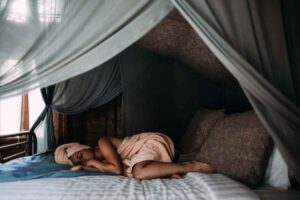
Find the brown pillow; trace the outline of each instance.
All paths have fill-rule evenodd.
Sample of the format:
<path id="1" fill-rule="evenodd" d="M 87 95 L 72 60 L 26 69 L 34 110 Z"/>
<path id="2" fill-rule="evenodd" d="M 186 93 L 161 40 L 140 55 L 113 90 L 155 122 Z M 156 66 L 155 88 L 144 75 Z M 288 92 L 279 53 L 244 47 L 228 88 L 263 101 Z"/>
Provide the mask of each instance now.
<path id="1" fill-rule="evenodd" d="M 197 160 L 207 163 L 214 167 L 217 171 L 241 182 L 253 188 L 257 187 L 261 182 L 263 180 L 269 157 L 271 153 L 273 145 L 272 140 L 264 127 L 256 115 L 254 111 L 250 111 L 244 113 L 227 115 L 222 119 L 216 122 L 202 146 L 200 152 L 197 156 Z"/>
<path id="2" fill-rule="evenodd" d="M 203 143 L 210 130 L 216 122 L 224 116 L 224 110 L 213 110 L 201 109 L 195 113 L 188 127 L 186 132 L 183 136 L 180 141 L 179 149 L 180 151 L 179 160 L 184 161 L 188 161 L 195 160 L 197 155 L 198 154 Z"/>

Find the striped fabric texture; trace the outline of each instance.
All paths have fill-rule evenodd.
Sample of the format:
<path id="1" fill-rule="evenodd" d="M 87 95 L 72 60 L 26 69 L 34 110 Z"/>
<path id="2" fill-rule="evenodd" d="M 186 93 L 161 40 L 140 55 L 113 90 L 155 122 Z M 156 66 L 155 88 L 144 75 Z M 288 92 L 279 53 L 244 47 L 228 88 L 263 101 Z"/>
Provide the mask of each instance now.
<path id="1" fill-rule="evenodd" d="M 2 200 L 59 200 L 68 200 L 81 199 L 85 200 L 114 199 L 119 200 L 132 199 L 155 199 L 159 200 L 164 199 L 181 199 L 186 200 L 188 199 L 199 200 L 254 200 L 259 199 L 256 193 L 245 186 L 221 174 L 205 174 L 193 172 L 188 174 L 182 179 L 161 179 L 145 180 L 141 181 L 122 176 L 84 176 L 68 178 L 56 178 L 38 179 L 26 181 L 20 181 L 4 183 L 0 183 L 0 192 Z"/>

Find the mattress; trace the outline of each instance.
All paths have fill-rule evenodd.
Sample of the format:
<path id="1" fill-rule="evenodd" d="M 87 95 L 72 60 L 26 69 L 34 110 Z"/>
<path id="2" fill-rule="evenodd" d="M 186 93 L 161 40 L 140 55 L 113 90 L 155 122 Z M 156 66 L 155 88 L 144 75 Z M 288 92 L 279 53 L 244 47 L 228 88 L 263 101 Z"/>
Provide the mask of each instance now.
<path id="1" fill-rule="evenodd" d="M 242 184 L 235 181 L 221 174 L 206 174 L 194 172 L 187 174 L 183 179 L 167 179 L 139 180 L 133 179 L 123 176 L 118 176 L 106 173 L 93 172 L 83 171 L 73 172 L 69 170 L 70 166 L 59 165 L 55 163 L 53 153 L 45 153 L 45 154 L 30 156 L 14 160 L 4 164 L 0 164 L 0 199 L 3 200 L 55 200 L 59 199 L 64 200 L 85 199 L 89 200 L 98 199 L 159 199 L 168 199 L 223 200 L 256 200 L 260 197 L 252 190 Z"/>
<path id="2" fill-rule="evenodd" d="M 260 198 L 254 191 L 239 183 L 221 174 L 205 174 L 193 172 L 187 174 L 183 179 L 169 179 L 137 180 L 122 176 L 103 175 L 99 176 L 84 176 L 70 177 L 48 178 L 42 178 L 31 180 L 26 180 L 0 183 L 0 192 L 2 200 L 55 200 L 59 199 L 63 200 L 86 199 L 92 200 L 105 199 L 160 199 L 174 199 L 217 200 L 254 200 Z"/>

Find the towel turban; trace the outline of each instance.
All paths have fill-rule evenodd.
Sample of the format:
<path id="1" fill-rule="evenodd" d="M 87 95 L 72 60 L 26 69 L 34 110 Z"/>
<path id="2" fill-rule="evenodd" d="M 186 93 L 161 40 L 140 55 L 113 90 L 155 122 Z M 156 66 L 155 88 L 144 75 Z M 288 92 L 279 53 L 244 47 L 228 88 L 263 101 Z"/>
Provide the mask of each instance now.
<path id="1" fill-rule="evenodd" d="M 76 142 L 72 143 L 70 143 L 64 144 L 58 147 L 55 151 L 55 162 L 59 164 L 68 164 L 72 166 L 74 165 L 70 159 L 69 158 L 74 154 L 82 150 L 87 149 L 91 149 L 91 147 L 86 145 L 81 144 Z"/>

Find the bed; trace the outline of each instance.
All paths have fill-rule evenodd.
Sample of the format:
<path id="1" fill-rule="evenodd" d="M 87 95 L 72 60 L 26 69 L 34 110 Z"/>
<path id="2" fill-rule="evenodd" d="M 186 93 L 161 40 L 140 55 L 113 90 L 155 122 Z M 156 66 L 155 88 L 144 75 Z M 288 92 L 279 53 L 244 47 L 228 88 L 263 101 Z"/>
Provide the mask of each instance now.
<path id="1" fill-rule="evenodd" d="M 117 176 L 105 173 L 85 172 L 87 171 L 71 172 L 68 166 L 58 165 L 54 162 L 53 153 L 30 156 L 8 162 L 0 165 L 0 189 L 1 199 L 18 199 L 28 199 L 32 200 L 37 199 L 41 200 L 46 199 L 146 199 L 203 199 L 212 200 L 225 199 L 252 200 L 259 199 L 259 196 L 252 190 L 242 184 L 235 181 L 221 174 L 216 174 L 188 173 L 183 179 L 163 179 L 145 180 L 141 181 L 122 176 Z"/>
<path id="2" fill-rule="evenodd" d="M 183 179 L 158 179 L 141 181 L 121 176 L 116 176 L 111 174 L 82 171 L 74 172 L 70 171 L 70 166 L 59 165 L 54 162 L 53 152 L 48 152 L 16 159 L 0 165 L 0 188 L 1 200 L 12 199 L 37 199 L 41 200 L 46 199 L 194 199 L 223 200 L 230 199 L 247 200 L 257 199 L 270 200 L 283 199 L 296 200 L 300 199 L 300 192 L 299 188 L 286 190 L 271 187 L 265 184 L 261 186 L 260 179 L 255 178 L 256 174 L 260 175 L 264 175 L 265 173 L 260 174 L 260 163 L 271 155 L 259 154 L 259 152 L 266 152 L 266 148 L 260 149 L 257 147 L 270 146 L 269 142 L 265 142 L 262 138 L 261 134 L 267 135 L 259 124 L 254 123 L 257 119 L 253 112 L 249 112 L 227 116 L 221 111 L 217 111 L 199 110 L 195 115 L 190 123 L 187 131 L 181 140 L 180 147 L 187 154 L 180 154 L 177 162 L 185 162 L 193 156 L 192 159 L 203 159 L 207 157 L 205 153 L 210 152 L 207 161 L 217 165 L 216 166 L 221 173 L 214 174 L 188 173 Z M 278 161 L 278 157 L 272 155 L 272 162 Z M 253 155 L 257 155 L 256 162 L 252 162 Z M 241 130 L 242 121 L 247 122 Z M 234 150 L 239 151 L 234 154 L 229 153 Z M 257 169 L 257 173 L 253 173 L 253 169 Z M 251 143 L 249 138 L 255 138 Z M 215 137 L 222 134 L 221 138 Z M 244 137 L 238 137 L 242 133 Z M 204 141 L 203 135 L 207 135 Z M 223 136 L 230 138 L 226 140 Z M 213 129 L 210 124 L 214 124 Z M 253 175 L 252 179 L 249 174 Z M 197 148 L 201 145 L 201 149 Z M 240 157 L 236 157 L 239 153 Z M 234 123 L 237 127 L 233 126 Z M 208 134 L 206 132 L 210 130 Z"/>

